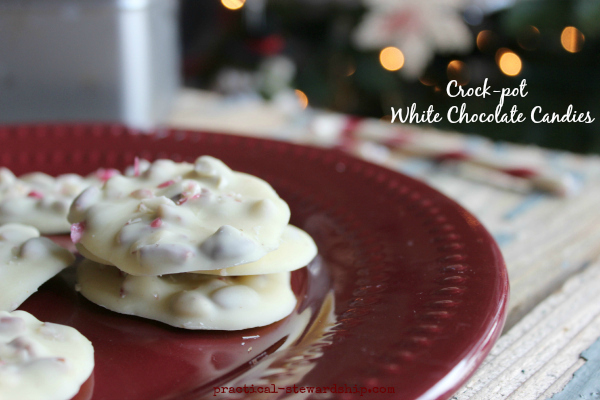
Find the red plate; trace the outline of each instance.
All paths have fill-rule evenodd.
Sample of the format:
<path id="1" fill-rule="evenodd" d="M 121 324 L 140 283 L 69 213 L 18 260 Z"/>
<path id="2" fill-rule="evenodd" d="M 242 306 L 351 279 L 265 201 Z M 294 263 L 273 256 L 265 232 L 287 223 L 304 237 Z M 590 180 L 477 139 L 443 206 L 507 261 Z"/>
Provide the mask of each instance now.
<path id="1" fill-rule="evenodd" d="M 96 351 L 96 369 L 86 388 L 93 399 L 195 399 L 233 389 L 238 394 L 225 394 L 221 398 L 282 398 L 297 391 L 302 399 L 309 396 L 308 392 L 332 392 L 336 395 L 315 398 L 361 399 L 443 399 L 449 396 L 475 371 L 502 330 L 508 294 L 508 278 L 498 247 L 479 221 L 457 204 L 421 182 L 337 152 L 259 139 L 186 131 L 161 131 L 148 137 L 117 126 L 92 125 L 0 127 L 0 163 L 19 174 L 38 170 L 53 174 L 72 172 L 86 174 L 100 167 L 122 168 L 132 163 L 135 156 L 191 161 L 203 153 L 219 157 L 234 169 L 257 175 L 271 183 L 292 209 L 292 223 L 310 232 L 319 247 L 319 256 L 310 266 L 293 274 L 293 284 L 300 303 L 291 317 L 267 327 L 235 332 L 203 332 L 180 330 L 142 319 L 114 314 L 90 303 L 74 292 L 71 274 L 66 272 L 52 280 L 22 306 L 41 319 L 75 326 L 94 343 Z"/>

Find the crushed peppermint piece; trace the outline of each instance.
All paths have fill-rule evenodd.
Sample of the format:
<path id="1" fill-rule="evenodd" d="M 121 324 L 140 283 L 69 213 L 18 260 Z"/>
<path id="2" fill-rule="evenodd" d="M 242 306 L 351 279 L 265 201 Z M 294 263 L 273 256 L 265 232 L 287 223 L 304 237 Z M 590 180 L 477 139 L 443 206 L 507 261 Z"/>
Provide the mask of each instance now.
<path id="1" fill-rule="evenodd" d="M 157 218 L 151 222 L 150 226 L 153 228 L 160 228 L 162 225 L 162 220 L 161 218 Z"/>
<path id="2" fill-rule="evenodd" d="M 118 170 L 110 168 L 104 169 L 106 168 L 99 168 L 95 173 L 95 175 L 100 181 L 105 182 L 107 181 L 114 176 L 121 174 Z"/>
<path id="3" fill-rule="evenodd" d="M 136 177 L 140 176 L 140 161 L 139 157 L 135 157 L 134 160 L 134 176 Z"/>
<path id="4" fill-rule="evenodd" d="M 172 185 L 176 182 L 173 180 L 169 180 L 162 183 L 157 186 L 159 188 L 164 188 Z"/>
<path id="5" fill-rule="evenodd" d="M 40 192 L 35 190 L 31 190 L 28 194 L 27 196 L 33 198 L 41 199 L 44 197 L 43 193 Z"/>
<path id="6" fill-rule="evenodd" d="M 85 221 L 81 222 L 75 223 L 71 225 L 71 239 L 74 244 L 75 244 L 79 243 L 83 235 L 83 233 L 85 229 Z"/>

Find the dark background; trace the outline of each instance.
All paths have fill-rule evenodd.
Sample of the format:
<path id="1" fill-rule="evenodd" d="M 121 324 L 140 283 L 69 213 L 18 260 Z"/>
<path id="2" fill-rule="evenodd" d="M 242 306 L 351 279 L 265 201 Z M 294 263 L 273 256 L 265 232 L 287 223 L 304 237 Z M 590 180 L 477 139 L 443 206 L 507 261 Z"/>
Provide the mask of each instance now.
<path id="1" fill-rule="evenodd" d="M 217 90 L 215 82 L 219 72 L 228 67 L 254 72 L 262 60 L 273 55 L 284 55 L 293 61 L 297 71 L 292 85 L 306 93 L 311 106 L 346 113 L 385 119 L 391 114 L 390 107 L 403 107 L 416 103 L 420 111 L 432 105 L 444 118 L 436 127 L 481 135 L 497 140 L 526 143 L 583 153 L 600 153 L 600 0 L 563 0 L 518 2 L 508 7 L 493 12 L 485 11 L 476 16 L 478 9 L 471 7 L 463 10 L 465 23 L 472 32 L 474 41 L 480 31 L 490 31 L 485 46 L 475 46 L 466 54 L 436 55 L 419 80 L 411 80 L 380 67 L 378 51 L 357 50 L 350 37 L 367 10 L 360 2 L 289 0 L 267 1 L 259 22 L 250 22 L 245 7 L 235 11 L 229 10 L 216 1 L 183 0 L 181 6 L 181 34 L 185 83 L 189 86 Z M 455 79 L 469 87 L 481 85 L 486 77 L 493 89 L 518 86 L 522 79 L 527 79 L 527 97 L 507 99 L 504 110 L 515 104 L 528 120 L 518 124 L 477 123 L 465 124 L 450 124 L 445 117 L 447 108 L 466 102 L 468 113 L 493 112 L 498 102 L 498 97 L 482 100 L 476 97 L 461 99 L 447 97 L 445 88 L 450 79 Z M 564 114 L 571 103 L 577 112 L 588 112 L 597 120 L 590 124 L 574 123 L 535 124 L 530 121 L 530 113 L 534 106 L 541 106 L 544 112 Z M 510 49 L 521 58 L 523 66 L 519 75 L 513 77 L 503 74 L 497 64 L 497 51 L 502 48 Z M 561 44 L 561 33 L 566 26 L 576 26 L 584 36 L 580 52 L 572 53 L 566 51 Z M 464 67 L 458 71 L 447 66 L 451 60 L 463 61 Z M 356 71 L 347 77 L 349 69 Z M 270 94 L 258 92 L 266 98 Z M 533 25 L 540 33 L 532 31 Z"/>

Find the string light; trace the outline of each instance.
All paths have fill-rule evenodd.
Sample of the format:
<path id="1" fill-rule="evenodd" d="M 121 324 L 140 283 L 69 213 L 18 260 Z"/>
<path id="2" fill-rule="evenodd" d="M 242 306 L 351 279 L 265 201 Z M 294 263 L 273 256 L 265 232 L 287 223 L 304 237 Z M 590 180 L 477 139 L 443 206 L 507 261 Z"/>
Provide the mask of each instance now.
<path id="1" fill-rule="evenodd" d="M 419 80 L 423 85 L 428 86 L 435 86 L 436 84 L 436 82 L 434 78 L 430 76 L 425 75 L 421 77 L 420 76 Z"/>
<path id="2" fill-rule="evenodd" d="M 306 109 L 308 105 L 308 98 L 304 92 L 300 90 L 296 89 L 295 92 L 296 96 L 297 96 L 299 101 L 302 108 L 302 109 Z"/>
<path id="3" fill-rule="evenodd" d="M 502 48 L 497 51 L 496 56 L 496 61 L 501 71 L 506 75 L 510 76 L 514 76 L 518 75 L 521 71 L 522 67 L 522 62 L 519 56 L 510 50 L 505 48 Z"/>
<path id="4" fill-rule="evenodd" d="M 356 66 L 353 64 L 349 64 L 347 67 L 346 76 L 348 77 L 353 75 L 356 71 Z"/>
<path id="5" fill-rule="evenodd" d="M 530 25 L 525 28 L 519 33 L 517 37 L 517 41 L 520 47 L 526 50 L 535 50 L 539 46 L 540 38 L 540 32 L 538 28 L 534 26 Z"/>
<path id="6" fill-rule="evenodd" d="M 585 40 L 584 36 L 577 28 L 570 26 L 564 28 L 561 35 L 561 43 L 564 49 L 569 52 L 574 53 L 581 51 Z"/>
<path id="7" fill-rule="evenodd" d="M 245 3 L 246 0 L 221 0 L 222 5 L 228 9 L 233 10 L 237 10 L 243 7 Z"/>
<path id="8" fill-rule="evenodd" d="M 447 75 L 449 80 L 456 80 L 458 85 L 462 86 L 468 84 L 469 80 L 469 72 L 467 67 L 465 63 L 461 61 L 457 60 L 452 60 L 454 61 L 450 61 L 447 67 Z"/>
<path id="9" fill-rule="evenodd" d="M 404 64 L 405 59 L 403 54 L 399 48 L 389 46 L 381 50 L 379 58 L 381 64 L 383 68 L 389 71 L 396 71 L 402 68 Z"/>
<path id="10" fill-rule="evenodd" d="M 478 33 L 478 34 L 476 38 L 476 44 L 478 49 L 482 52 L 487 51 L 491 43 L 493 34 L 490 30 L 483 30 Z"/>

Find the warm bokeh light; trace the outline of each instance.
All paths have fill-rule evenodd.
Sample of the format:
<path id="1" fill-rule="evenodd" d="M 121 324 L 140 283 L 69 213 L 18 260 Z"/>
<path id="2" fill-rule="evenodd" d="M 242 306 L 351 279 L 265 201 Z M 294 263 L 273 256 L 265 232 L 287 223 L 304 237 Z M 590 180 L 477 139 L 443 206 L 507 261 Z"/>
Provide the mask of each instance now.
<path id="1" fill-rule="evenodd" d="M 304 92 L 300 90 L 296 89 L 295 92 L 296 96 L 297 96 L 302 108 L 302 109 L 306 109 L 308 105 L 308 98 Z"/>
<path id="2" fill-rule="evenodd" d="M 502 55 L 507 52 L 511 52 L 511 50 L 507 48 L 500 48 L 496 51 L 495 56 L 495 61 L 498 65 Z"/>
<path id="3" fill-rule="evenodd" d="M 458 85 L 462 86 L 468 84 L 469 80 L 470 80 L 468 68 L 464 62 L 458 60 L 450 61 L 447 67 L 447 75 L 449 80 L 457 80 Z"/>
<path id="4" fill-rule="evenodd" d="M 575 53 L 581 51 L 584 43 L 585 39 L 584 35 L 575 27 L 570 26 L 563 29 L 561 36 L 561 43 L 564 49 L 571 53 Z"/>
<path id="5" fill-rule="evenodd" d="M 504 74 L 510 76 L 514 76 L 518 75 L 521 71 L 522 67 L 522 62 L 519 56 L 513 52 L 509 50 L 505 49 L 501 49 L 498 51 L 502 53 L 497 56 L 497 62 L 500 69 Z"/>
<path id="6" fill-rule="evenodd" d="M 435 86 L 437 82 L 436 81 L 433 77 L 426 75 L 423 76 L 419 78 L 419 80 L 423 85 L 428 86 Z"/>
<path id="7" fill-rule="evenodd" d="M 478 34 L 476 38 L 476 44 L 478 49 L 483 52 L 489 49 L 492 39 L 493 33 L 489 30 L 483 30 L 478 33 Z"/>
<path id="8" fill-rule="evenodd" d="M 227 8 L 231 10 L 236 10 L 242 8 L 244 5 L 246 0 L 221 0 L 221 3 Z"/>
<path id="9" fill-rule="evenodd" d="M 399 48 L 393 47 L 387 47 L 380 51 L 379 59 L 382 66 L 387 70 L 392 71 L 396 71 L 402 68 L 404 64 L 405 59 L 403 54 Z"/>
<path id="10" fill-rule="evenodd" d="M 356 71 L 356 66 L 354 64 L 350 64 L 347 66 L 347 70 L 346 75 L 348 77 L 353 75 Z"/>
<path id="11" fill-rule="evenodd" d="M 535 50 L 539 46 L 540 40 L 540 32 L 538 28 L 534 26 L 530 25 L 521 30 L 521 32 L 517 36 L 517 41 L 520 47 L 526 50 Z"/>

